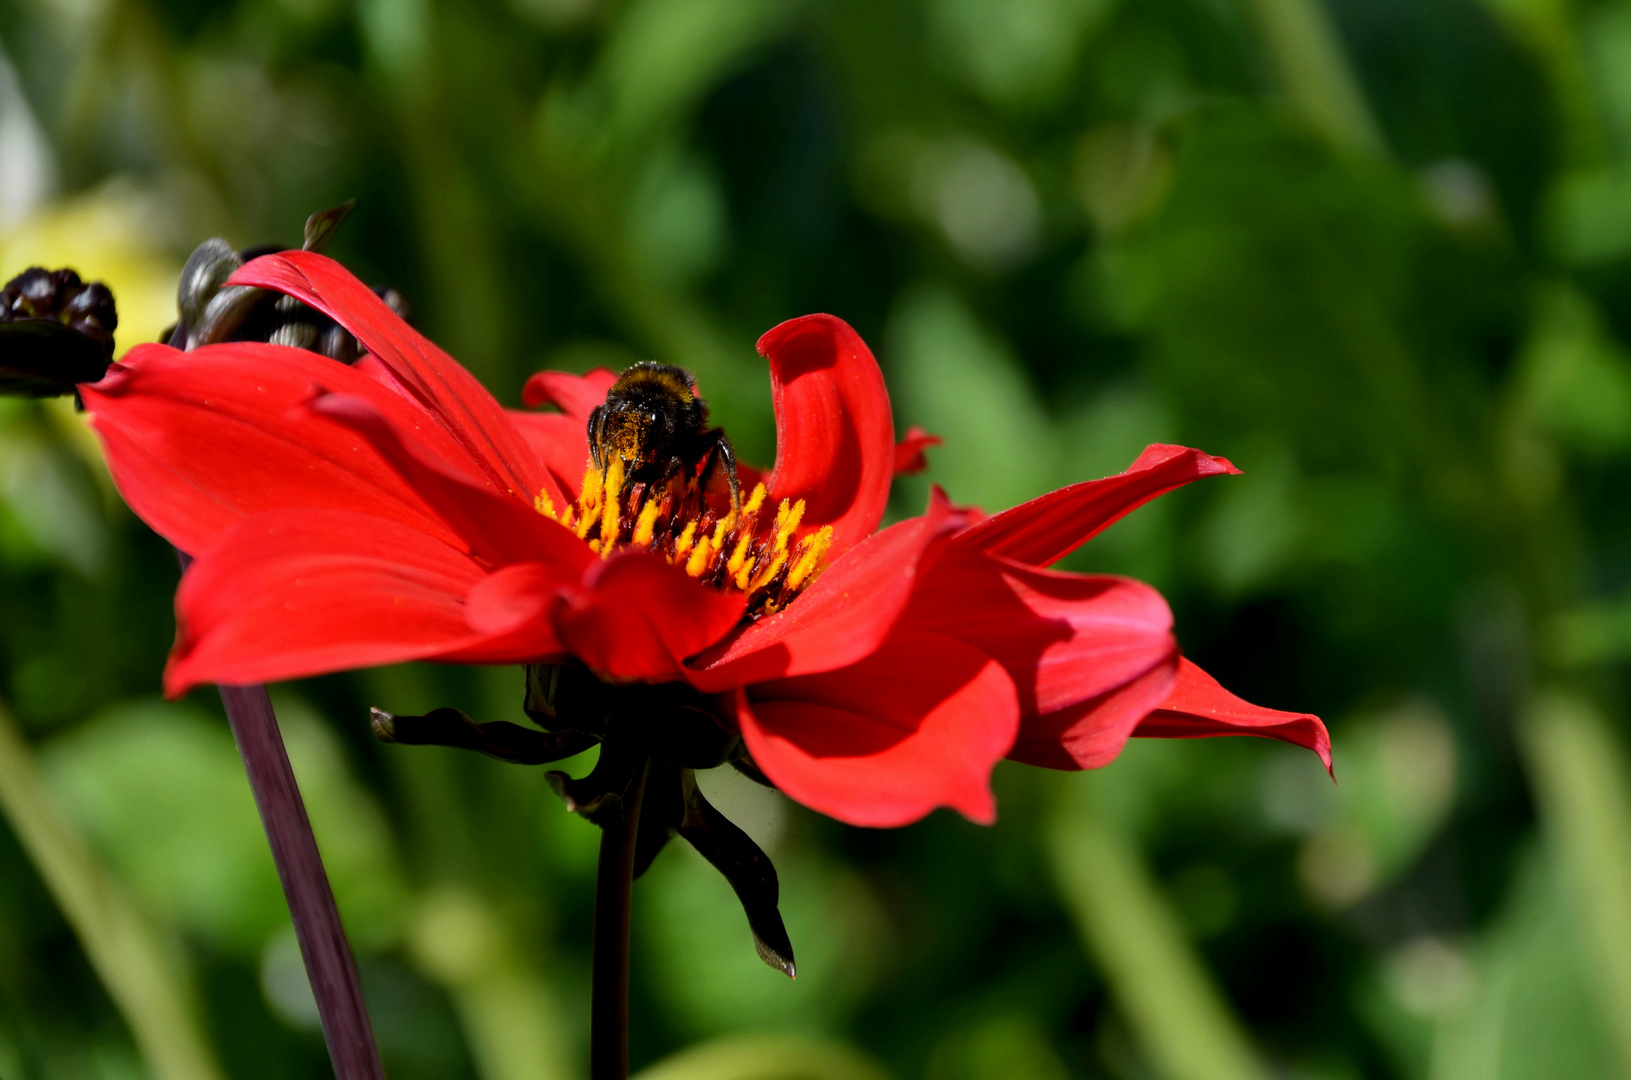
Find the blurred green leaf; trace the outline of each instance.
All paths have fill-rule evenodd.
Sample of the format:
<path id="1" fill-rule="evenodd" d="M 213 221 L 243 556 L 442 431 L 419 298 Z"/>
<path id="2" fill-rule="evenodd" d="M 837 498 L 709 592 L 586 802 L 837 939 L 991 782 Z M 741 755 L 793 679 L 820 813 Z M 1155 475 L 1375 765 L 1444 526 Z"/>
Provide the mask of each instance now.
<path id="1" fill-rule="evenodd" d="M 1087 948 L 1104 973 L 1116 1001 L 1159 1074 L 1169 1080 L 1245 1080 L 1266 1075 L 1256 1053 L 1206 969 L 1186 941 L 1178 921 L 1135 851 L 1101 818 L 1085 788 L 1076 797 L 1061 799 L 1050 827 L 1050 846 L 1058 887 Z"/>
<path id="2" fill-rule="evenodd" d="M 788 1036 L 747 1035 L 721 1039 L 682 1051 L 638 1073 L 635 1080 L 887 1080 L 888 1074 L 861 1054 L 841 1045 Z"/>
<path id="3" fill-rule="evenodd" d="M 1587 297 L 1569 287 L 1557 287 L 1544 292 L 1539 300 L 1529 341 L 1524 348 L 1519 386 L 1524 405 L 1533 411 L 1541 428 L 1570 448 L 1600 456 L 1631 448 L 1631 358 L 1610 334 Z"/>
<path id="4" fill-rule="evenodd" d="M 1620 661 L 1631 655 L 1631 597 L 1619 597 L 1571 609 L 1557 614 L 1544 629 L 1545 635 L 1542 644 L 1549 660 L 1564 667 L 1585 666 Z"/>
<path id="5" fill-rule="evenodd" d="M 286 907 L 238 754 L 226 725 L 188 705 L 151 702 L 119 706 L 52 743 L 45 756 L 48 775 L 80 823 L 150 909 L 230 950 L 257 957 L 265 941 L 288 922 Z M 391 941 L 402 921 L 406 895 L 389 849 L 390 839 L 376 805 L 348 779 L 335 742 L 312 715 L 281 695 L 280 719 L 343 917 L 357 946 L 374 949 Z"/>
<path id="6" fill-rule="evenodd" d="M 636 888 L 636 950 L 659 974 L 664 1006 L 676 1024 L 700 1036 L 748 1027 L 820 1032 L 840 1025 L 862 1000 L 880 973 L 882 954 L 888 944 L 880 911 L 864 881 L 837 866 L 784 847 L 770 851 L 780 881 L 781 911 L 794 947 L 799 977 L 789 981 L 759 960 L 742 909 L 724 878 L 686 844 L 675 843 L 666 850 Z"/>
<path id="7" fill-rule="evenodd" d="M 31 753 L 4 708 L 0 705 L 0 808 L 79 938 L 81 944 L 124 1017 L 158 1080 L 216 1080 L 222 1073 L 202 1029 L 187 969 L 177 947 L 126 898 L 121 888 L 91 856 L 36 770 Z"/>
<path id="8" fill-rule="evenodd" d="M 730 65 L 740 61 L 743 53 L 762 45 L 783 26 L 797 8 L 797 0 L 635 0 L 623 9 L 602 55 L 593 90 L 605 107 L 605 119 L 596 126 L 595 141 L 606 150 L 621 151 L 659 124 L 690 105 Z"/>
<path id="9" fill-rule="evenodd" d="M 991 513 L 1049 489 L 1058 468 L 1058 445 L 1050 422 L 1004 343 L 980 327 L 962 300 L 945 288 L 925 287 L 905 297 L 891 319 L 887 362 L 902 427 L 916 423 L 944 438 L 945 444 L 934 451 L 932 479 L 946 488 L 953 501 L 981 506 Z M 908 500 L 915 513 L 923 501 Z"/>
<path id="10" fill-rule="evenodd" d="M 1386 144 L 1345 55 L 1342 44 L 1321 0 L 1254 0 L 1251 6 L 1289 98 L 1317 131 L 1342 150 L 1358 155 L 1377 157 L 1387 154 Z"/>
<path id="11" fill-rule="evenodd" d="M 1032 1080 L 1069 1080 L 1069 1070 L 1050 1046 L 1035 1020 L 1022 1015 L 999 1015 L 983 1019 L 972 1028 L 960 1028 L 948 1034 L 931 1052 L 925 1074 L 927 1080 L 1000 1080 L 1008 1077 L 1023 1076 Z"/>
<path id="12" fill-rule="evenodd" d="M 7 424 L 0 420 L 0 496 L 5 512 L 42 552 L 86 576 L 98 576 L 105 568 L 111 543 L 99 495 L 78 463 L 26 413 Z"/>
<path id="13" fill-rule="evenodd" d="M 573 1075 L 568 1049 L 576 1042 L 565 1027 L 554 991 L 526 956 L 510 943 L 519 933 L 505 922 L 503 914 L 466 886 L 450 882 L 430 891 L 420 903 L 409 936 L 409 946 L 420 968 L 451 989 L 482 1080 L 566 1080 Z"/>
<path id="14" fill-rule="evenodd" d="M 1114 0 L 933 0 L 929 5 L 930 23 L 944 43 L 943 55 L 961 78 L 989 100 L 1004 106 L 1022 105 L 1046 99 L 1073 66 L 1084 38 L 1105 20 Z"/>
<path id="15" fill-rule="evenodd" d="M 1465 1004 L 1440 1024 L 1432 1051 L 1431 1080 L 1547 1080 L 1554 1077 L 1609 1077 L 1622 1075 L 1594 993 L 1589 956 L 1591 948 L 1559 874 L 1556 856 L 1532 852 L 1524 859 L 1508 904 L 1491 931 L 1477 963 L 1478 982 Z"/>
<path id="16" fill-rule="evenodd" d="M 1347 906 L 1398 880 L 1412 865 L 1443 826 L 1452 809 L 1457 789 L 1458 752 L 1448 723 L 1441 710 L 1429 700 L 1415 699 L 1378 713 L 1353 718 L 1343 725 L 1337 785 L 1306 767 L 1306 762 L 1292 755 L 1277 755 L 1265 764 L 1263 796 L 1268 817 L 1275 824 L 1306 836 L 1297 867 L 1304 887 L 1317 901 L 1337 907 Z"/>
<path id="17" fill-rule="evenodd" d="M 120 705 L 49 745 L 44 755 L 47 776 L 78 822 L 149 909 L 220 946 L 257 956 L 264 940 L 289 919 L 243 769 L 226 724 L 188 705 L 154 702 Z"/>
<path id="18" fill-rule="evenodd" d="M 1284 446 L 1254 447 L 1236 461 L 1246 475 L 1230 478 L 1216 498 L 1204 528 L 1205 566 L 1224 594 L 1245 594 L 1271 581 L 1304 546 L 1305 512 L 1293 454 Z"/>
<path id="19" fill-rule="evenodd" d="M 1631 781 L 1622 747 L 1600 713 L 1586 699 L 1559 691 L 1538 694 L 1522 724 L 1528 761 L 1578 922 L 1581 943 L 1594 975 L 1595 1005 L 1622 1072 L 1631 1071 Z"/>

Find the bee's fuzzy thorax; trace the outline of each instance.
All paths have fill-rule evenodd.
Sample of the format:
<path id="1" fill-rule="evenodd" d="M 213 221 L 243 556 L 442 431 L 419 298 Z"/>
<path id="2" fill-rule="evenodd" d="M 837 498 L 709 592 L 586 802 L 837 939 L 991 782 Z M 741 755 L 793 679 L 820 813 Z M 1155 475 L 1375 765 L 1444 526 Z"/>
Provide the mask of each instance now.
<path id="1" fill-rule="evenodd" d="M 675 366 L 651 361 L 642 361 L 631 366 L 624 371 L 608 393 L 608 401 L 624 396 L 657 400 L 671 397 L 687 404 L 696 401 L 694 377 L 686 370 Z"/>

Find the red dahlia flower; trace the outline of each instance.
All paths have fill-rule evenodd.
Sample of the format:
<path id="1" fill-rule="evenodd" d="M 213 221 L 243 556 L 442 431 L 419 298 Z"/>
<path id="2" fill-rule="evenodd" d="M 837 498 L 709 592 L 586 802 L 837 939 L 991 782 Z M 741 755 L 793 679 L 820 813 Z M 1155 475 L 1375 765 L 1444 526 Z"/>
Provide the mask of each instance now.
<path id="1" fill-rule="evenodd" d="M 924 514 L 878 531 L 896 468 L 911 466 L 929 440 L 918 432 L 897 448 L 883 376 L 866 345 L 842 320 L 818 314 L 780 324 L 758 342 L 770 370 L 778 434 L 777 464 L 767 477 L 743 468 L 748 494 L 738 512 L 703 491 L 696 475 L 677 487 L 627 483 L 621 458 L 587 472 L 586 420 L 615 377 L 541 372 L 526 385 L 527 404 L 555 404 L 558 414 L 506 412 L 475 379 L 333 261 L 307 251 L 257 258 L 230 280 L 286 293 L 335 319 L 369 354 L 353 367 L 296 348 L 248 343 L 206 346 L 186 354 L 159 344 L 137 347 L 101 381 L 81 388 L 119 487 L 134 510 L 195 560 L 177 594 L 178 635 L 165 680 L 172 696 L 204 681 L 239 685 L 410 660 L 544 664 L 578 660 L 606 684 L 676 684 L 741 737 L 758 768 L 792 798 L 851 824 L 901 826 L 944 804 L 981 823 L 995 817 L 988 775 L 1002 757 L 1062 770 L 1107 765 L 1130 736 L 1262 735 L 1309 747 L 1330 767 L 1328 734 L 1315 716 L 1258 708 L 1236 698 L 1178 653 L 1167 604 L 1152 587 L 1126 578 L 1058 572 L 1047 568 L 1140 504 L 1199 477 L 1237 471 L 1228 461 L 1178 446 L 1151 445 L 1125 473 L 1067 487 L 990 517 L 951 506 L 937 490 Z"/>

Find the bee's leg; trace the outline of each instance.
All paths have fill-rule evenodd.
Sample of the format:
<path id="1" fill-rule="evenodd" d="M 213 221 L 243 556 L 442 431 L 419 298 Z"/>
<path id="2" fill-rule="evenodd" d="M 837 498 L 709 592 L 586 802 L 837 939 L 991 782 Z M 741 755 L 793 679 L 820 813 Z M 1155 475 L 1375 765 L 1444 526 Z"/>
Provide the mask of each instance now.
<path id="1" fill-rule="evenodd" d="M 649 485 L 647 497 L 661 505 L 665 498 L 673 497 L 672 508 L 677 520 L 683 521 L 700 515 L 705 509 L 705 495 L 698 485 L 694 471 L 694 463 L 688 467 L 686 459 L 681 454 L 673 454 L 665 464 L 657 468 Z"/>
<path id="2" fill-rule="evenodd" d="M 604 432 L 604 426 L 607 413 L 603 404 L 595 407 L 589 415 L 587 426 L 588 443 L 593 464 L 604 472 L 607 464 L 602 459 L 600 446 Z"/>
<path id="3" fill-rule="evenodd" d="M 707 459 L 702 472 L 702 481 L 704 488 L 710 474 L 715 467 L 722 464 L 726 473 L 730 491 L 733 514 L 739 514 L 742 506 L 740 483 L 733 447 L 722 428 L 714 428 L 701 434 L 700 438 L 710 442 Z"/>

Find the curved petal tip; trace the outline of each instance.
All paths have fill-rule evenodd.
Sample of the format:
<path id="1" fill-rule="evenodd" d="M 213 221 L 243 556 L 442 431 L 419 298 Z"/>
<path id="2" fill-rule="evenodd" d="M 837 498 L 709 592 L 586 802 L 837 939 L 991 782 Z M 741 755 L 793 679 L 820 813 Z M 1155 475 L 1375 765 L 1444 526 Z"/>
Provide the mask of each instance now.
<path id="1" fill-rule="evenodd" d="M 1188 659 L 1181 659 L 1176 682 L 1163 704 L 1143 720 L 1134 732 L 1134 737 L 1187 738 L 1241 735 L 1271 738 L 1313 750 L 1335 781 L 1330 735 L 1322 721 L 1313 714 L 1280 711 L 1253 705 L 1227 691 L 1211 676 Z"/>

